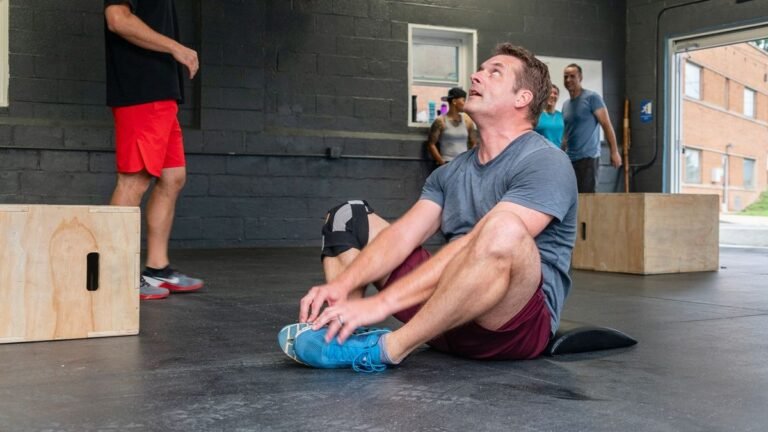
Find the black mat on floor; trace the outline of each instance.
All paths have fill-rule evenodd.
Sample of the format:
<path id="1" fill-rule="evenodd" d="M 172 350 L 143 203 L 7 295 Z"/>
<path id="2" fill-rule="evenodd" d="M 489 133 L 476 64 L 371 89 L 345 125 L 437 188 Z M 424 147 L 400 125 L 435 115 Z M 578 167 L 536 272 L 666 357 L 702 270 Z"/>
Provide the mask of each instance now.
<path id="1" fill-rule="evenodd" d="M 551 356 L 570 354 L 629 347 L 638 343 L 637 340 L 626 334 L 615 329 L 570 321 L 561 321 L 560 327 L 546 349 L 545 354 Z"/>

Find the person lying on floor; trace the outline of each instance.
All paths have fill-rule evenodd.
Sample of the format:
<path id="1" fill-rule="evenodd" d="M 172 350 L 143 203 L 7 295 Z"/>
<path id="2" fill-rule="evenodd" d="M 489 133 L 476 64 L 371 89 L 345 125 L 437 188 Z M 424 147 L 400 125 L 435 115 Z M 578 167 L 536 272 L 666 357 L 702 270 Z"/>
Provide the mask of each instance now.
<path id="1" fill-rule="evenodd" d="M 453 162 L 435 170 L 426 181 L 420 199 L 399 219 L 389 226 L 365 201 L 350 201 L 330 210 L 323 231 L 323 266 L 328 283 L 311 288 L 300 302 L 299 323 L 286 326 L 277 337 L 284 352 L 298 362 L 317 368 L 353 368 L 359 371 L 379 371 L 403 361 L 413 350 L 425 343 L 438 350 L 473 359 L 531 359 L 542 353 L 558 326 L 563 305 L 571 286 L 569 270 L 576 229 L 577 191 L 574 173 L 567 156 L 532 130 L 549 97 L 551 85 L 547 67 L 524 48 L 504 42 L 474 74 L 465 109 L 477 123 L 482 138 L 479 146 L 456 157 Z M 440 229 L 450 242 L 433 256 L 419 246 Z M 391 314 L 406 324 L 394 331 L 363 327 L 383 320 Z M 363 290 L 371 282 L 380 292 L 364 299 Z"/>

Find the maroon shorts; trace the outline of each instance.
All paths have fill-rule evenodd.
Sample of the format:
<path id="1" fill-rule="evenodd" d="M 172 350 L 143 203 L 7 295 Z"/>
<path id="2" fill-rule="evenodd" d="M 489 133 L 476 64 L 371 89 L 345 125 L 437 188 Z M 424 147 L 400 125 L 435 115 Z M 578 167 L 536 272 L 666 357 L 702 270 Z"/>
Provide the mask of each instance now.
<path id="1" fill-rule="evenodd" d="M 551 316 L 540 284 L 538 289 L 521 311 L 498 329 L 490 330 L 482 327 L 473 321 L 452 329 L 428 342 L 431 347 L 440 351 L 475 359 L 502 360 L 535 358 L 543 352 L 549 342 L 551 334 Z M 382 290 L 417 267 L 430 258 L 430 253 L 420 246 L 397 268 L 392 272 Z M 419 310 L 421 306 L 414 306 L 393 315 L 402 322 L 408 322 Z"/>
<path id="2" fill-rule="evenodd" d="M 185 160 L 182 133 L 177 117 L 178 105 L 176 101 L 169 100 L 120 107 L 112 108 L 115 125 L 116 159 L 117 171 L 121 173 L 136 173 L 144 170 L 156 177 L 160 177 L 164 168 L 185 167 Z"/>

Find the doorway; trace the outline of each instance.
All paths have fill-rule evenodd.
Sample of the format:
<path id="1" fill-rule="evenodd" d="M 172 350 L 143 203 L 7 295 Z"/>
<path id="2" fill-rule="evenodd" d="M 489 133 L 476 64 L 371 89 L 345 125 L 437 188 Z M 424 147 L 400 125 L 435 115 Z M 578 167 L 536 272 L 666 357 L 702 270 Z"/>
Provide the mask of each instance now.
<path id="1" fill-rule="evenodd" d="M 671 193 L 718 194 L 723 213 L 739 212 L 760 198 L 768 182 L 768 24 L 729 31 L 676 38 L 669 41 L 668 112 L 666 134 L 667 150 L 665 169 L 665 181 Z"/>

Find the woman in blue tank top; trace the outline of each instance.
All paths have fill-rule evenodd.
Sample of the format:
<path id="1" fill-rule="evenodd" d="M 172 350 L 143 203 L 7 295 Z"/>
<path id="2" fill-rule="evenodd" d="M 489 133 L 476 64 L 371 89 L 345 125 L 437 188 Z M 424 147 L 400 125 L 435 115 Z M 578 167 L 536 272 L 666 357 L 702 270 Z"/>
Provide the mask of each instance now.
<path id="1" fill-rule="evenodd" d="M 556 147 L 561 148 L 563 134 L 564 132 L 564 122 L 562 113 L 556 110 L 556 106 L 559 95 L 559 88 L 553 84 L 547 105 L 540 115 L 538 122 L 534 130 L 543 136 Z"/>

